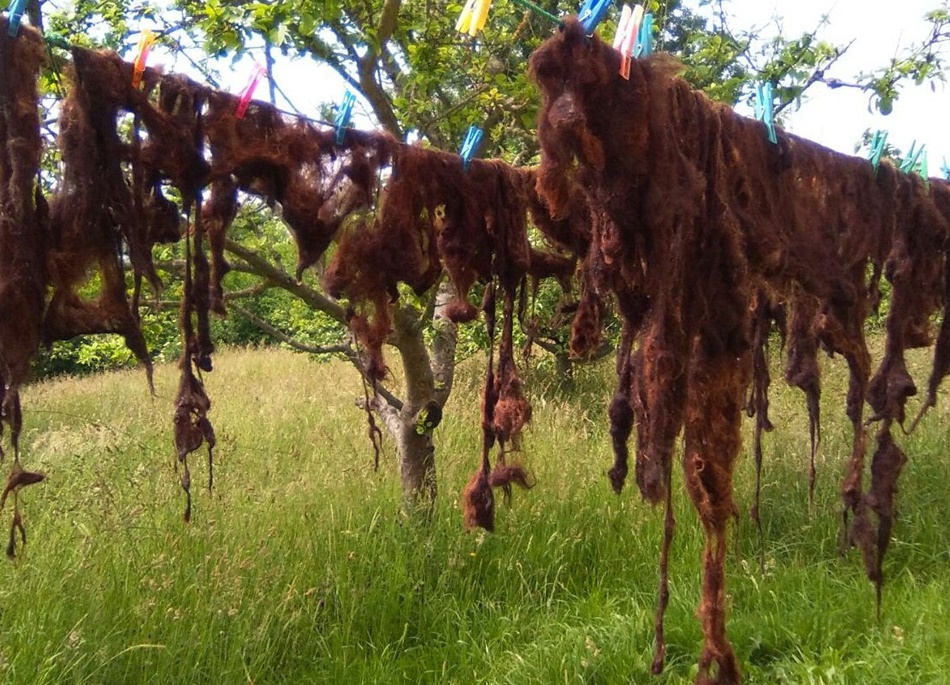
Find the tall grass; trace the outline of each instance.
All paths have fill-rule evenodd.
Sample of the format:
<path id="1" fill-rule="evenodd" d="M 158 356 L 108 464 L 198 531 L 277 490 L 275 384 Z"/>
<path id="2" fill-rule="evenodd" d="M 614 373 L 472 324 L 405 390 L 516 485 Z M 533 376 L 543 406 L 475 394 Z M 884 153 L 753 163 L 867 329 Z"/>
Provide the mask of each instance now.
<path id="1" fill-rule="evenodd" d="M 659 679 L 649 675 L 662 513 L 641 503 L 633 487 L 614 497 L 603 474 L 611 462 L 605 412 L 610 366 L 581 369 L 571 389 L 535 371 L 535 415 L 523 449 L 539 485 L 500 509 L 496 534 L 464 533 L 456 497 L 478 461 L 478 370 L 463 368 L 447 416 L 437 431 L 440 501 L 430 525 L 403 515 L 393 448 L 374 474 L 355 375 L 343 364 L 313 364 L 301 356 L 274 350 L 222 353 L 207 380 L 218 439 L 214 494 L 198 488 L 206 469 L 199 454 L 191 459 L 196 508 L 190 526 L 180 521 L 184 503 L 173 464 L 171 406 L 176 380 L 173 366 L 156 370 L 157 397 L 149 396 L 142 373 L 126 372 L 37 384 L 26 391 L 25 463 L 48 472 L 49 480 L 22 495 L 31 542 L 17 562 L 0 564 L 0 672 L 5 683 L 70 683 L 682 683 L 692 681 L 701 635 L 693 613 L 698 600 L 701 533 L 680 484 L 676 497 L 677 532 L 670 568 L 672 599 L 667 616 L 668 668 Z M 901 482 L 900 515 L 885 568 L 887 578 L 881 622 L 875 619 L 874 594 L 855 553 L 838 557 L 838 482 L 849 449 L 840 372 L 826 382 L 822 455 L 815 505 L 807 497 L 807 425 L 801 396 L 775 385 L 764 483 L 765 571 L 760 571 L 758 537 L 744 514 L 728 560 L 729 630 L 749 683 L 944 683 L 950 670 L 950 535 L 947 531 L 950 411 L 944 402 L 905 443 L 910 461 Z M 751 460 L 744 458 L 737 478 L 738 502 L 747 511 L 753 485 Z"/>

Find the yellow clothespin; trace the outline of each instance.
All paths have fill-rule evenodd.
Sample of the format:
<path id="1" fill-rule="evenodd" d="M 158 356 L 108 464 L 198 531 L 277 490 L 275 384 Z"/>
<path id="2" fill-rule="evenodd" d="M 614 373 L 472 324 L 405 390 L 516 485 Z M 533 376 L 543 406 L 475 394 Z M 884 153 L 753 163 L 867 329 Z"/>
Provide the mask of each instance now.
<path id="1" fill-rule="evenodd" d="M 145 30 L 142 34 L 137 48 L 136 55 L 133 65 L 132 84 L 134 88 L 138 88 L 145 70 L 148 56 L 149 53 L 156 40 L 155 34 L 149 30 Z"/>
<path id="2" fill-rule="evenodd" d="M 473 37 L 484 28 L 491 5 L 491 0 L 467 0 L 465 7 L 456 24 L 456 30 L 463 33 L 467 33 Z"/>

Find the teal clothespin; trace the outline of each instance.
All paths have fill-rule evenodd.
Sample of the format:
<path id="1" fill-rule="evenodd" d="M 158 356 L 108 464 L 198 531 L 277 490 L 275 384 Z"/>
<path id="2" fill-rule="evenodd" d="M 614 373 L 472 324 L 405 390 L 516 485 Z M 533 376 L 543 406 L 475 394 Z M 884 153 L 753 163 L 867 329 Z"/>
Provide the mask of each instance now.
<path id="1" fill-rule="evenodd" d="M 349 124 L 352 113 L 353 106 L 355 102 L 355 96 L 351 91 L 347 91 L 344 95 L 343 101 L 341 105 L 335 121 L 335 128 L 336 134 L 335 141 L 337 145 L 342 145 L 344 141 L 345 129 Z"/>
<path id="2" fill-rule="evenodd" d="M 916 146 L 916 141 L 914 141 L 907 155 L 901 163 L 900 170 L 906 174 L 916 173 L 923 179 L 925 187 L 929 190 L 929 176 L 927 152 L 925 143 L 915 150 Z"/>
<path id="3" fill-rule="evenodd" d="M 876 173 L 885 148 L 888 135 L 888 131 L 877 130 L 874 135 L 870 144 L 870 151 L 869 158 Z"/>
<path id="4" fill-rule="evenodd" d="M 603 20 L 611 3 L 611 0 L 585 0 L 578 13 L 578 18 L 587 34 L 592 34 L 596 28 Z"/>
<path id="5" fill-rule="evenodd" d="M 651 55 L 653 51 L 652 47 L 653 43 L 653 17 L 652 13 L 646 13 L 641 22 L 639 35 L 635 52 L 635 57 L 645 57 Z"/>
<path id="6" fill-rule="evenodd" d="M 777 145 L 777 137 L 774 124 L 773 89 L 771 82 L 767 82 L 756 86 L 756 94 L 755 115 L 757 119 L 762 121 L 766 125 L 769 142 Z"/>
<path id="7" fill-rule="evenodd" d="M 930 191 L 929 174 L 927 151 L 922 147 L 922 152 L 916 171 L 921 177 L 927 190 Z"/>
<path id="8" fill-rule="evenodd" d="M 913 141 L 906 157 L 902 161 L 900 165 L 900 171 L 907 173 L 911 173 L 917 170 L 920 158 L 924 151 L 925 145 L 921 145 L 920 148 L 915 151 L 916 145 L 916 141 Z"/>
<path id="9" fill-rule="evenodd" d="M 9 6 L 8 15 L 8 37 L 17 37 L 22 17 L 27 0 L 12 0 Z"/>
<path id="10" fill-rule="evenodd" d="M 462 159 L 462 164 L 464 171 L 468 170 L 472 159 L 484 135 L 483 131 L 477 125 L 471 125 L 468 130 L 465 138 L 460 150 L 460 155 Z"/>

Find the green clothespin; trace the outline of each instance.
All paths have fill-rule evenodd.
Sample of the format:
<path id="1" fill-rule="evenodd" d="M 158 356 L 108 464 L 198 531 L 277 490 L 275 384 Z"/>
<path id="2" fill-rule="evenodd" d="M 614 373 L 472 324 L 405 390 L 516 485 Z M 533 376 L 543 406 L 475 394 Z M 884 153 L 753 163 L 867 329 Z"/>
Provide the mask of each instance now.
<path id="1" fill-rule="evenodd" d="M 924 151 L 924 145 L 915 151 L 916 145 L 916 141 L 913 141 L 906 157 L 902 161 L 899 168 L 902 173 L 912 173 L 917 169 L 919 160 L 921 155 Z"/>
<path id="2" fill-rule="evenodd" d="M 869 158 L 876 174 L 881 158 L 886 147 L 886 143 L 888 135 L 888 131 L 877 130 L 874 135 L 871 142 Z"/>

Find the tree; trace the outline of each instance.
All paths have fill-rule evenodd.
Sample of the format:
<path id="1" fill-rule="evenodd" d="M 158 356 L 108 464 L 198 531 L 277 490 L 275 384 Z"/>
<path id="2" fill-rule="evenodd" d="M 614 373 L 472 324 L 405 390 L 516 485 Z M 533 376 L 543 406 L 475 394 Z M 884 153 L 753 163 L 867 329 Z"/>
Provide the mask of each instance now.
<path id="1" fill-rule="evenodd" d="M 312 60 L 332 70 L 349 88 L 358 93 L 377 125 L 399 138 L 411 133 L 437 148 L 455 150 L 467 125 L 479 122 L 487 133 L 481 150 L 522 165 L 536 158 L 535 123 L 538 97 L 526 77 L 526 58 L 550 32 L 548 20 L 510 0 L 495 3 L 488 27 L 474 41 L 453 30 L 462 3 L 437 4 L 415 0 L 368 0 L 359 4 L 337 0 L 292 0 L 280 3 L 177 0 L 171 12 L 160 12 L 147 2 L 99 3 L 83 0 L 64 9 L 47 8 L 47 23 L 53 31 L 69 28 L 71 37 L 86 35 L 107 46 L 122 47 L 135 40 L 135 23 L 144 18 L 161 26 L 162 41 L 186 55 L 214 84 L 215 60 L 260 53 L 270 73 L 271 99 L 281 86 L 272 79 L 276 59 Z M 764 77 L 778 85 L 782 109 L 816 83 L 835 83 L 825 73 L 842 51 L 816 41 L 817 31 L 800 38 L 770 40 L 762 55 L 751 55 L 752 36 L 736 36 L 727 25 L 719 3 L 649 2 L 659 18 L 661 45 L 680 54 L 688 66 L 685 77 L 717 99 L 733 103 L 747 94 L 749 80 Z M 420 298 L 400 297 L 389 341 L 403 365 L 404 389 L 383 387 L 371 407 L 397 443 L 405 492 L 430 501 L 436 493 L 433 426 L 451 392 L 458 329 L 441 314 L 448 294 L 443 287 Z M 261 317 L 250 317 L 258 326 L 301 347 L 320 351 L 340 350 L 365 374 L 365 363 L 357 349 L 345 341 L 346 308 L 329 297 L 309 273 L 299 281 L 270 250 L 255 249 L 233 239 L 226 245 L 236 270 L 257 281 L 242 282 L 239 292 L 281 288 L 340 325 L 340 342 L 325 346 L 304 346 Z M 894 90 L 901 77 L 931 76 L 936 72 L 895 62 L 890 72 L 860 82 L 869 89 Z M 945 13 L 934 17 L 934 45 L 944 38 Z M 938 64 L 933 53 L 924 51 L 912 64 Z M 557 13 L 557 2 L 540 3 L 548 11 Z"/>

